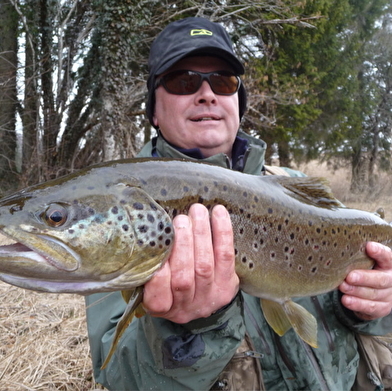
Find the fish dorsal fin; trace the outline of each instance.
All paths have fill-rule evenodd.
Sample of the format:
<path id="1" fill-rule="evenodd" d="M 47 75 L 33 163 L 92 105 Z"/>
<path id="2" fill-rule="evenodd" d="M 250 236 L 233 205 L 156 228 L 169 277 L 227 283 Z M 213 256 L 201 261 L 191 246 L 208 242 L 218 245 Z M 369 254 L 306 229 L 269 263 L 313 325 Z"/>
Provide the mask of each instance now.
<path id="1" fill-rule="evenodd" d="M 343 208 L 345 206 L 335 198 L 330 187 L 329 188 L 328 182 L 325 178 L 315 177 L 286 177 L 281 176 L 277 177 L 270 177 L 275 179 L 289 192 L 288 194 L 300 201 L 308 204 L 329 209 Z"/>

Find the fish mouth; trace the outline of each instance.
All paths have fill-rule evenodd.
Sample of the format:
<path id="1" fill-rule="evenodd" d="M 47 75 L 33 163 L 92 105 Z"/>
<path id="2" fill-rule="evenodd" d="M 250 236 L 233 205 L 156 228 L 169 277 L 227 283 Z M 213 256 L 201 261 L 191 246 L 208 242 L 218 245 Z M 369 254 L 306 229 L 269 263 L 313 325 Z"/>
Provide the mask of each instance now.
<path id="1" fill-rule="evenodd" d="M 5 243 L 0 246 L 0 258 L 23 258 L 34 262 L 48 265 L 62 271 L 72 272 L 78 269 L 81 261 L 80 257 L 77 253 L 64 243 L 55 238 L 41 234 L 36 235 L 37 241 L 36 239 L 37 244 L 21 242 L 16 238 L 4 231 L 0 233 L 0 243 Z M 68 262 L 60 262 L 57 260 L 48 252 L 39 247 L 39 243 L 43 243 L 48 249 L 55 248 L 68 256 Z M 2 268 L 0 266 L 0 272 L 2 272 Z"/>
<path id="2" fill-rule="evenodd" d="M 98 292 L 111 292 L 112 289 L 105 290 L 102 286 L 102 284 L 92 281 L 53 281 L 43 280 L 6 274 L 0 273 L 0 280 L 4 282 L 24 289 L 28 289 L 40 292 L 55 293 L 67 293 L 83 295 L 87 295 Z"/>
<path id="3" fill-rule="evenodd" d="M 71 293 L 85 295 L 99 291 L 103 292 L 102 283 L 97 282 L 73 279 L 69 280 L 64 279 L 58 280 L 50 280 L 35 277 L 16 275 L 12 273 L 12 261 L 8 263 L 8 267 L 3 265 L 1 258 L 9 257 L 17 259 L 23 259 L 36 265 L 41 264 L 48 265 L 56 267 L 56 262 L 52 262 L 50 257 L 39 253 L 34 249 L 16 240 L 4 233 L 0 233 L 0 248 L 0 280 L 12 285 L 27 289 L 31 289 L 35 291 L 54 293 Z M 25 265 L 27 273 L 29 271 L 29 267 Z M 18 260 L 14 263 L 19 264 Z"/>

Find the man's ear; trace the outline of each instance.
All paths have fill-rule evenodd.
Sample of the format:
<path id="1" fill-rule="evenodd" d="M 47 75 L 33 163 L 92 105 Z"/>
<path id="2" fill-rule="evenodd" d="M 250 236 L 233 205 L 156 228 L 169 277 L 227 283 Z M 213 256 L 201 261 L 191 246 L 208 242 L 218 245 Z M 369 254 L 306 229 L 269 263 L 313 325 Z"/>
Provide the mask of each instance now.
<path id="1" fill-rule="evenodd" d="M 159 125 L 158 120 L 155 114 L 155 110 L 154 109 L 153 122 L 155 127 L 158 127 Z"/>

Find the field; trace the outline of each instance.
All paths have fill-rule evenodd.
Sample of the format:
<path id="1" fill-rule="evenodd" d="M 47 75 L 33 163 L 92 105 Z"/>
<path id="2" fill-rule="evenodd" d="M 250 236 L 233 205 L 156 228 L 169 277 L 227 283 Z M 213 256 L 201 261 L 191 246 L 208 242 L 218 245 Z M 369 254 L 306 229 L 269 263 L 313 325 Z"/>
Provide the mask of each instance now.
<path id="1" fill-rule="evenodd" d="M 42 294 L 21 289 L 0 282 L 0 379 L 1 391 L 82 391 L 101 390 L 104 389 L 93 381 L 85 320 L 84 298 L 74 295 Z M 298 167 L 309 175 L 324 177 L 328 179 L 335 194 L 345 205 L 374 212 L 378 207 L 384 207 L 387 221 L 392 221 L 392 181 L 382 178 L 380 182 L 384 184 L 375 188 L 371 195 L 354 196 L 349 193 L 349 172 L 343 168 L 333 173 L 324 165 L 314 164 Z"/>

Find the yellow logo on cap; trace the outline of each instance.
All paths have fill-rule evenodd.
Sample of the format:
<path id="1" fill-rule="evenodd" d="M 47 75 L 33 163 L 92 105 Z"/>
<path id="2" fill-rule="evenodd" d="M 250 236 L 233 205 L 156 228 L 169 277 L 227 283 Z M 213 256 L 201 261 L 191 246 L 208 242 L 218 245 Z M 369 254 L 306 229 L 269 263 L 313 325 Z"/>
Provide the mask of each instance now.
<path id="1" fill-rule="evenodd" d="M 190 33 L 191 36 L 197 36 L 204 35 L 211 36 L 214 34 L 210 31 L 205 29 L 192 29 Z"/>

